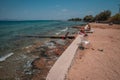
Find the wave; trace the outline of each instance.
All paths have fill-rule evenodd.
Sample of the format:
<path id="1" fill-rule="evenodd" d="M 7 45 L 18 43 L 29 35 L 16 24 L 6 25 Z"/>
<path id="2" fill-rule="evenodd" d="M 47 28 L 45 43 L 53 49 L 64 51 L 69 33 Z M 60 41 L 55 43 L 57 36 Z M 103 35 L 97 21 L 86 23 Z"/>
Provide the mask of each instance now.
<path id="1" fill-rule="evenodd" d="M 64 32 L 68 30 L 68 27 L 67 27 L 64 29 L 60 31 Z"/>
<path id="2" fill-rule="evenodd" d="M 64 28 L 66 29 L 61 30 L 55 34 L 57 35 L 62 34 L 60 33 L 64 32 L 68 30 L 68 27 Z"/>
<path id="3" fill-rule="evenodd" d="M 56 35 L 58 35 L 62 32 L 57 32 Z"/>
<path id="4" fill-rule="evenodd" d="M 13 55 L 15 53 L 10 53 L 0 58 L 0 62 L 4 61 L 9 57 Z"/>

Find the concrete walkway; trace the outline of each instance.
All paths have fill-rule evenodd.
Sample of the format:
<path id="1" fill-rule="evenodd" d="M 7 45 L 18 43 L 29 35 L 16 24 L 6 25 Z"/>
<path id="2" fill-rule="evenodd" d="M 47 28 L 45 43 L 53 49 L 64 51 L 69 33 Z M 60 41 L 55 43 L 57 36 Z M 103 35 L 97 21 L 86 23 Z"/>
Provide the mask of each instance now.
<path id="1" fill-rule="evenodd" d="M 76 51 L 77 50 L 79 45 L 78 45 L 81 41 L 82 36 L 78 35 L 76 38 L 71 44 L 63 53 L 56 62 L 51 69 L 48 74 L 46 80 L 64 80 L 70 66 L 75 55 Z"/>

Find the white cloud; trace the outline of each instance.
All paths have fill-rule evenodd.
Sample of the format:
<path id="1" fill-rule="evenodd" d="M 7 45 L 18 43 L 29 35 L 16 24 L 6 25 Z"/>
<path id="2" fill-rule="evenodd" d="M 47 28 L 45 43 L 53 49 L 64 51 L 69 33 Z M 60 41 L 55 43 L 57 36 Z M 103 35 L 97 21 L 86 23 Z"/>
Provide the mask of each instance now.
<path id="1" fill-rule="evenodd" d="M 63 9 L 60 11 L 65 12 L 69 11 L 67 10 L 69 9 Z"/>
<path id="2" fill-rule="evenodd" d="M 87 14 L 93 14 L 95 12 L 93 11 L 88 11 Z"/>
<path id="3" fill-rule="evenodd" d="M 60 5 L 55 5 L 55 7 L 60 7 Z"/>

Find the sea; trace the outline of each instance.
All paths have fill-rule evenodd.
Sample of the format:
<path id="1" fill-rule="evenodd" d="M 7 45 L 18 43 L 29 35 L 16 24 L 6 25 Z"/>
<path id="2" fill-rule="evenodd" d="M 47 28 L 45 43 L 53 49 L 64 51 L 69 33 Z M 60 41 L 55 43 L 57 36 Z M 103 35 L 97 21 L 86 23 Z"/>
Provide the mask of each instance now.
<path id="1" fill-rule="evenodd" d="M 69 29 L 73 26 L 86 24 L 83 22 L 72 22 L 68 21 L 52 20 L 32 20 L 30 21 L 0 21 L 0 58 L 2 58 L 4 56 L 8 54 L 13 52 L 14 50 L 19 48 L 23 46 L 26 46 L 32 43 L 34 41 L 32 41 L 33 39 L 25 37 L 22 36 L 39 35 L 58 35 L 63 33 L 69 31 Z M 0 60 L 1 62 L 1 59 Z"/>
<path id="2" fill-rule="evenodd" d="M 16 66 L 15 68 L 18 68 L 18 67 L 18 66 L 17 66 L 12 63 L 10 62 L 12 61 L 20 64 L 22 61 L 18 62 L 15 60 L 19 60 L 22 56 L 22 58 L 26 58 L 27 56 L 27 54 L 22 54 L 25 52 L 20 51 L 22 48 L 27 47 L 35 43 L 36 42 L 41 41 L 39 42 L 44 43 L 47 39 L 42 38 L 28 37 L 24 37 L 27 36 L 34 36 L 38 35 L 36 36 L 43 35 L 58 35 L 65 34 L 67 32 L 71 32 L 71 34 L 74 33 L 75 30 L 71 27 L 81 25 L 85 25 L 86 23 L 81 21 L 77 22 L 68 21 L 60 20 L 26 20 L 24 21 L 0 21 L 0 74 L 2 78 L 0 78 L 0 79 L 4 79 L 8 80 L 7 79 L 6 77 L 8 77 L 9 80 L 9 77 L 18 76 L 16 75 L 12 75 L 11 71 L 12 72 L 14 73 L 14 70 L 9 70 L 8 68 L 9 68 L 13 69 L 12 68 L 12 66 Z M 12 57 L 17 59 L 11 59 L 7 61 L 6 60 L 10 58 L 8 57 Z M 5 75 L 7 75 L 6 71 L 5 73 L 1 73 L 5 71 L 7 70 L 8 70 L 8 76 Z M 31 62 L 27 60 L 28 62 L 25 63 L 27 63 Z M 14 80 L 18 80 L 17 78 Z M 10 65 L 11 67 L 8 67 Z M 19 68 L 21 67 L 19 65 L 19 67 Z M 11 75 L 10 75 L 9 73 L 11 73 Z M 15 56 L 20 56 L 18 57 Z M 29 56 L 28 58 L 30 58 Z M 7 64 L 9 63 L 9 65 Z M 32 63 L 32 60 L 31 61 Z M 26 61 L 23 61 L 24 62 Z"/>

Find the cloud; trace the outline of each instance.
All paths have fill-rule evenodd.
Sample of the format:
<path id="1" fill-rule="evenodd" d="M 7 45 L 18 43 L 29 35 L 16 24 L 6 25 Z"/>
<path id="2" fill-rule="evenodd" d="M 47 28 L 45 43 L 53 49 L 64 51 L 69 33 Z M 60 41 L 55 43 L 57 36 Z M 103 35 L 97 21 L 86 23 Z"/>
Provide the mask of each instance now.
<path id="1" fill-rule="evenodd" d="M 55 7 L 61 7 L 61 5 L 55 5 Z"/>
<path id="2" fill-rule="evenodd" d="M 63 9 L 60 11 L 65 12 L 69 11 L 67 10 L 69 9 Z"/>
<path id="3" fill-rule="evenodd" d="M 93 11 L 88 11 L 87 14 L 93 14 L 95 12 Z"/>

